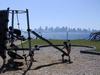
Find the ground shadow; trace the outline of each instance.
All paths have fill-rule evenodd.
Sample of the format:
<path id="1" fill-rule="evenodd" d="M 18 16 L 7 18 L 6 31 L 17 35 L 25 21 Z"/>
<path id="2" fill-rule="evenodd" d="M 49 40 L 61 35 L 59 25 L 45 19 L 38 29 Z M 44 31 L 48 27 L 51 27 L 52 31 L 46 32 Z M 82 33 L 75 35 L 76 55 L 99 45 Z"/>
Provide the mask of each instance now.
<path id="1" fill-rule="evenodd" d="M 4 73 L 8 71 L 15 71 L 22 70 L 22 68 L 12 68 L 7 65 L 9 64 L 7 64 L 3 65 L 0 69 L 0 73 Z"/>
<path id="2" fill-rule="evenodd" d="M 62 61 L 59 62 L 51 63 L 43 65 L 38 66 L 33 69 L 33 70 L 37 70 L 42 68 L 51 66 L 61 64 L 67 63 L 67 61 L 65 62 L 60 62 Z"/>

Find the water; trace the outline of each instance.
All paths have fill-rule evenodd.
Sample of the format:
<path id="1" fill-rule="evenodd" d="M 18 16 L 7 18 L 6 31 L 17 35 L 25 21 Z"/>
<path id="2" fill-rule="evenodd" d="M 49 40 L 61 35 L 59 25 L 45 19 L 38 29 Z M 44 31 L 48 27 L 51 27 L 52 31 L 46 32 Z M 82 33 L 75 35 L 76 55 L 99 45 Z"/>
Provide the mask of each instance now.
<path id="1" fill-rule="evenodd" d="M 48 39 L 55 39 L 64 40 L 68 39 L 72 40 L 79 39 L 88 39 L 89 37 L 89 33 L 84 33 L 80 32 L 82 33 L 78 32 L 67 32 L 69 33 L 63 32 L 56 32 L 52 33 L 42 33 L 43 37 L 47 38 Z"/>
<path id="2" fill-rule="evenodd" d="M 63 40 L 70 39 L 70 40 L 81 39 L 88 39 L 90 34 L 90 32 L 67 32 L 69 33 L 63 32 L 42 32 L 38 34 L 47 39 Z M 27 38 L 28 37 L 26 32 L 22 32 L 22 36 L 23 35 Z M 33 38 L 36 38 L 35 35 L 31 34 L 32 39 Z"/>

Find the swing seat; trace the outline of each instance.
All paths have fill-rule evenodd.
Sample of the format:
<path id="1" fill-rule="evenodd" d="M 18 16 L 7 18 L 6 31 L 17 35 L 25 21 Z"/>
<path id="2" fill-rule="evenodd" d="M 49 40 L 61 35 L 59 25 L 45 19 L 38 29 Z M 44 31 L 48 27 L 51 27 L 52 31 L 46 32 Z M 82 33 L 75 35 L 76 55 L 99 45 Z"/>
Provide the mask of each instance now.
<path id="1" fill-rule="evenodd" d="M 16 53 L 11 51 L 8 51 L 8 55 L 13 59 L 25 59 L 23 57 Z"/>

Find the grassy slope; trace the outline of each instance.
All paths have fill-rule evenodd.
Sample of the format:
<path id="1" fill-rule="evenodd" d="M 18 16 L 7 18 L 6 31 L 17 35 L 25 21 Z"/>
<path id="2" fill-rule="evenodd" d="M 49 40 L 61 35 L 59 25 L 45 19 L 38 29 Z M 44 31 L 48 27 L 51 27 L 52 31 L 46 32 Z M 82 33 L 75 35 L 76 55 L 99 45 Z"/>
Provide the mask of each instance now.
<path id="1" fill-rule="evenodd" d="M 100 52 L 100 41 L 95 41 L 83 40 L 72 40 L 71 42 L 72 44 L 83 45 L 92 46 L 96 46 L 98 52 L 99 50 Z M 35 40 L 32 40 L 31 44 L 32 42 L 32 46 L 37 45 L 43 45 L 47 44 L 47 43 L 39 39 Z M 63 44 L 63 41 L 65 40 L 49 40 L 54 44 Z M 24 45 L 26 48 L 28 46 L 28 42 L 25 42 Z"/>

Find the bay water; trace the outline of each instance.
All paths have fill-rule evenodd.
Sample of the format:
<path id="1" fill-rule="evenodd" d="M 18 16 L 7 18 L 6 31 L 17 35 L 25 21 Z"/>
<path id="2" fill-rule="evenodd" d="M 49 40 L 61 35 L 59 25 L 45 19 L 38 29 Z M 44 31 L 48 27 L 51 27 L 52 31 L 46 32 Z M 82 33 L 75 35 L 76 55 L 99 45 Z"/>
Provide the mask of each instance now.
<path id="1" fill-rule="evenodd" d="M 90 32 L 40 32 L 42 33 L 38 32 L 40 33 L 37 32 L 38 34 L 47 39 L 58 40 L 65 40 L 69 39 L 70 40 L 83 39 L 88 39 L 90 34 Z M 28 37 L 27 32 L 22 32 L 22 34 L 26 39 Z M 37 37 L 31 33 L 31 38 L 35 39 Z"/>

